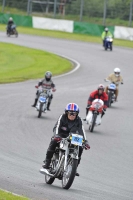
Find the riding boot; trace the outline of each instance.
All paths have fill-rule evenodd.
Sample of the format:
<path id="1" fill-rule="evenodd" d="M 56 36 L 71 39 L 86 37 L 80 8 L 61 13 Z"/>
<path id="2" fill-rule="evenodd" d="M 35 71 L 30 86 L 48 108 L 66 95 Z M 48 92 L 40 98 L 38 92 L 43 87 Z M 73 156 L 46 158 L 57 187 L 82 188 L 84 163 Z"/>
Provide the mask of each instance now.
<path id="1" fill-rule="evenodd" d="M 38 99 L 35 99 L 35 101 L 33 105 L 31 106 L 34 107 L 35 107 L 37 103 Z"/>
<path id="2" fill-rule="evenodd" d="M 42 166 L 43 168 L 48 169 L 49 169 L 49 168 L 51 161 L 52 156 L 53 158 L 54 151 L 51 151 L 47 150 L 46 157 L 47 158 L 43 161 L 44 163 Z"/>
<path id="3" fill-rule="evenodd" d="M 51 103 L 49 101 L 47 105 L 47 110 L 50 111 L 50 107 L 49 109 Z"/>

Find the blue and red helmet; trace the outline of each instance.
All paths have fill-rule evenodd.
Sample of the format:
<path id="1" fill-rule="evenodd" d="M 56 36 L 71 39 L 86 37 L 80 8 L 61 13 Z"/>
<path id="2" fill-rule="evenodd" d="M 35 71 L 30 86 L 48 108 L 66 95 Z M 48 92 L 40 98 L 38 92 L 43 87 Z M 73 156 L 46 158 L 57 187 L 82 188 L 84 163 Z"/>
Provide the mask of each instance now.
<path id="1" fill-rule="evenodd" d="M 79 108 L 77 104 L 75 103 L 71 103 L 67 104 L 67 105 L 65 109 L 65 112 L 72 111 L 70 112 L 75 112 L 79 113 Z"/>

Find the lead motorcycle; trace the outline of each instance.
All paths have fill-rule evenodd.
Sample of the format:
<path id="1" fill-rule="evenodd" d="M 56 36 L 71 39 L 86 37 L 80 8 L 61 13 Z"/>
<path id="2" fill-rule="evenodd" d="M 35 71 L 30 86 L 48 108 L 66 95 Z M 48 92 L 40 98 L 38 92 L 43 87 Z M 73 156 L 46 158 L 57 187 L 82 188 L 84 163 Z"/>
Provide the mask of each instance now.
<path id="1" fill-rule="evenodd" d="M 71 133 L 70 134 L 67 138 L 61 138 L 61 140 L 59 143 L 59 147 L 57 147 L 54 154 L 52 159 L 51 160 L 50 169 L 40 169 L 40 173 L 45 174 L 45 182 L 48 184 L 52 184 L 56 178 L 60 180 L 62 180 L 62 188 L 65 189 L 69 189 L 71 186 L 74 180 L 77 168 L 78 161 L 79 147 L 80 146 L 82 146 L 84 149 L 84 143 L 83 136 L 77 134 Z"/>
<path id="2" fill-rule="evenodd" d="M 37 102 L 36 109 L 38 112 L 38 118 L 40 118 L 42 114 L 43 113 L 41 112 L 46 113 L 48 101 L 49 93 L 51 91 L 47 90 L 41 90 L 40 93 L 39 97 Z"/>
<path id="3" fill-rule="evenodd" d="M 104 102 L 100 99 L 95 99 L 92 103 L 92 104 L 89 109 L 89 111 L 86 117 L 86 121 L 88 125 L 89 123 L 89 131 L 92 132 L 93 132 L 95 126 L 97 126 L 101 124 L 102 111 L 103 112 L 104 112 L 103 110 Z"/>
<path id="4" fill-rule="evenodd" d="M 14 23 L 10 28 L 10 30 L 8 26 L 7 27 L 7 36 L 10 37 L 12 35 L 16 35 L 14 36 L 18 37 L 18 32 L 16 28 L 16 25 Z"/>

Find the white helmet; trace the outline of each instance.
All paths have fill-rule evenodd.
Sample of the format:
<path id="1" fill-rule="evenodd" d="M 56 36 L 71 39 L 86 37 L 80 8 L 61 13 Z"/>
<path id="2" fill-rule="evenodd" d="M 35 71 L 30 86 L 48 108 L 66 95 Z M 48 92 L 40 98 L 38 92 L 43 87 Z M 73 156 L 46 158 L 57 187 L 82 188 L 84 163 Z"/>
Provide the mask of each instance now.
<path id="1" fill-rule="evenodd" d="M 115 76 L 118 76 L 116 77 L 120 76 L 120 69 L 119 68 L 115 68 L 114 71 Z"/>
<path id="2" fill-rule="evenodd" d="M 108 32 L 108 28 L 106 26 L 105 31 L 106 32 Z"/>
<path id="3" fill-rule="evenodd" d="M 9 21 L 13 21 L 13 18 L 11 17 L 10 16 Z"/>

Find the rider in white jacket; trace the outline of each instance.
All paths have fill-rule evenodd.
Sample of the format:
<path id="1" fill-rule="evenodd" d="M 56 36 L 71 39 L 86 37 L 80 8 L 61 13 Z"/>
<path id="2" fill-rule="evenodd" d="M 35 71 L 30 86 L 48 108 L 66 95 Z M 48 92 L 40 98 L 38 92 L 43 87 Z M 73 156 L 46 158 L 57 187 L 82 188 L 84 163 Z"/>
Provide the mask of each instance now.
<path id="1" fill-rule="evenodd" d="M 47 95 L 49 96 L 48 101 L 47 110 L 51 111 L 50 110 L 50 107 L 51 101 L 53 97 L 53 94 L 51 93 L 55 91 L 56 91 L 55 86 L 55 85 L 52 80 L 51 77 L 52 77 L 52 73 L 49 71 L 48 70 L 45 74 L 44 79 L 43 79 L 40 81 L 39 81 L 37 88 L 39 89 L 37 90 L 34 104 L 33 103 L 32 107 L 35 107 L 37 103 L 39 96 L 43 89 L 44 90 L 50 90 L 49 94 Z M 41 89 L 39 88 L 38 87 L 41 86 Z M 52 92 L 51 91 L 52 88 Z"/>

